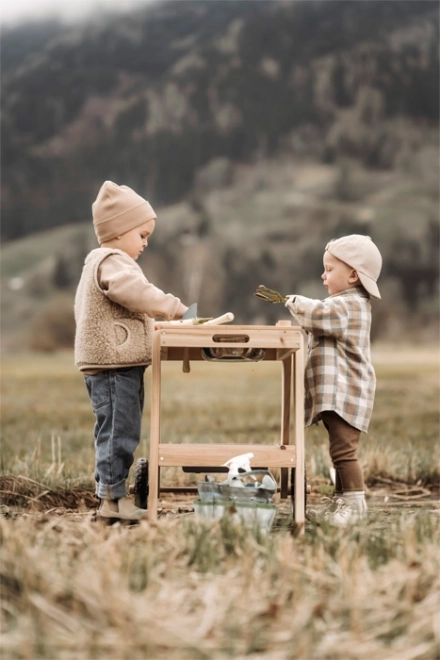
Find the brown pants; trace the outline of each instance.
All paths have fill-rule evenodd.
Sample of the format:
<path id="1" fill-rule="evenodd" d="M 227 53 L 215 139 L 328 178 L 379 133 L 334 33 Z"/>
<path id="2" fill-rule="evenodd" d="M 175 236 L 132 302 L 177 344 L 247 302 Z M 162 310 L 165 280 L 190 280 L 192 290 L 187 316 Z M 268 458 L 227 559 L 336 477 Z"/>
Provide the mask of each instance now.
<path id="1" fill-rule="evenodd" d="M 323 422 L 328 432 L 329 438 L 329 449 L 332 462 L 336 472 L 336 478 L 335 491 L 339 492 L 360 491 L 364 491 L 364 482 L 362 472 L 356 455 L 360 437 L 360 431 L 350 425 L 346 422 L 334 411 L 324 411 L 321 416 Z"/>

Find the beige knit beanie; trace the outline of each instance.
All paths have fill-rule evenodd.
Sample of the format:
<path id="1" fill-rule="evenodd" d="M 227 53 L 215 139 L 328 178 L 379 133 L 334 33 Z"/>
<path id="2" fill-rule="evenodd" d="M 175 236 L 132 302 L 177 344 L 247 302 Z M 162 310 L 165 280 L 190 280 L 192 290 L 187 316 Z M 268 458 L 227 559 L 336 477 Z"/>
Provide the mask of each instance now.
<path id="1" fill-rule="evenodd" d="M 347 264 L 352 268 L 355 269 L 362 284 L 369 294 L 375 298 L 382 299 L 377 285 L 377 280 L 380 274 L 382 266 L 382 257 L 379 250 L 370 237 L 362 235 L 354 234 L 330 241 L 325 248 L 334 256 Z"/>
<path id="2" fill-rule="evenodd" d="M 105 181 L 101 188 L 95 201 L 92 206 L 94 230 L 100 244 L 113 239 L 148 221 L 157 217 L 149 202 L 125 185 L 120 186 L 110 181 Z"/>

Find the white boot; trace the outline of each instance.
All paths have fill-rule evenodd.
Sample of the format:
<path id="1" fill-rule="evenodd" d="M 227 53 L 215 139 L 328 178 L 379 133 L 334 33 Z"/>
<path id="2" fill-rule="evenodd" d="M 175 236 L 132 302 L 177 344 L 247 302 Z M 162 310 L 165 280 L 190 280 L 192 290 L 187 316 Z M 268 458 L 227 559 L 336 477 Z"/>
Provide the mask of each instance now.
<path id="1" fill-rule="evenodd" d="M 343 493 L 342 496 L 338 493 L 332 498 L 325 497 L 321 498 L 321 504 L 314 508 L 308 508 L 306 512 L 306 518 L 311 521 L 318 523 L 325 522 L 333 526 L 342 527 L 346 527 L 354 523 L 366 520 L 368 510 L 364 491 L 354 491 Z"/>
<path id="2" fill-rule="evenodd" d="M 350 492 L 344 492 L 342 496 L 346 504 L 350 507 L 351 511 L 351 518 L 350 522 L 366 521 L 368 514 L 368 508 L 366 500 L 364 491 L 352 491 Z"/>
<path id="3" fill-rule="evenodd" d="M 334 509 L 335 502 L 334 498 L 330 498 L 325 496 L 320 498 L 319 504 L 311 506 L 306 508 L 306 519 L 312 522 L 320 523 L 325 517 L 326 512 Z"/>
<path id="4" fill-rule="evenodd" d="M 121 521 L 137 522 L 147 518 L 147 511 L 143 509 L 136 507 L 128 497 L 126 496 L 116 500 L 110 499 L 102 499 L 97 513 L 98 517 L 106 520 Z"/>
<path id="5" fill-rule="evenodd" d="M 323 497 L 317 507 L 313 508 L 308 508 L 306 511 L 306 518 L 309 520 L 318 524 L 324 523 L 339 527 L 346 527 L 351 521 L 352 517 L 352 513 L 350 508 L 342 498 L 332 497 L 334 498 Z"/>

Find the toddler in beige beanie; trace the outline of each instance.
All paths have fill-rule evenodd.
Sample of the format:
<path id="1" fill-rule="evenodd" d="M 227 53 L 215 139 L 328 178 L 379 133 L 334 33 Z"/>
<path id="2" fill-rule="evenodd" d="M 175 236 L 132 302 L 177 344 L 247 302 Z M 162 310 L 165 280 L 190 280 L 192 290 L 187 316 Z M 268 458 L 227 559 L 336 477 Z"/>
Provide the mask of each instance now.
<path id="1" fill-rule="evenodd" d="M 150 203 L 127 186 L 106 181 L 102 186 L 92 207 L 94 229 L 100 245 L 87 255 L 75 299 L 75 363 L 84 375 L 87 390 L 95 417 L 94 436 L 96 461 L 95 466 L 96 494 L 100 501 L 98 517 L 105 521 L 126 521 L 137 522 L 145 517 L 146 511 L 135 506 L 128 497 L 126 482 L 140 438 L 144 399 L 144 370 L 151 362 L 154 318 L 161 317 L 167 320 L 180 319 L 188 309 L 177 297 L 158 288 L 148 281 L 136 260 L 147 245 L 156 225 L 156 215 Z"/>

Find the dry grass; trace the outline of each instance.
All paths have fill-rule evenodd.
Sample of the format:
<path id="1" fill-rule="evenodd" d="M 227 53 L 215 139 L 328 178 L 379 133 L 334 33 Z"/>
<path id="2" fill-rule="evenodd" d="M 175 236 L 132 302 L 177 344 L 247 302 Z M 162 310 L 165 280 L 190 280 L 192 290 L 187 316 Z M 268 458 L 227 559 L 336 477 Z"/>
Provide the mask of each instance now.
<path id="1" fill-rule="evenodd" d="M 170 496 L 162 504 L 162 514 L 157 524 L 142 523 L 138 528 L 104 527 L 93 521 L 93 446 L 90 438 L 93 420 L 81 378 L 74 370 L 69 354 L 29 360 L 27 356 L 4 360 L 2 430 L 2 589 L 2 657 L 6 660 L 164 659 L 336 660 L 429 660 L 440 657 L 438 527 L 438 368 L 435 354 L 387 362 L 385 353 L 376 355 L 379 384 L 372 432 L 364 438 L 361 455 L 369 485 L 370 518 L 368 525 L 346 531 L 308 526 L 304 538 L 291 535 L 289 505 L 281 503 L 273 533 L 263 536 L 232 527 L 228 521 L 207 525 L 197 524 L 191 511 L 191 498 L 177 504 Z M 194 365 L 190 376 L 181 373 L 179 365 L 166 365 L 163 407 L 164 436 L 174 441 L 191 439 L 203 442 L 277 442 L 279 428 L 279 373 L 275 365 L 250 365 L 231 380 L 229 365 Z M 330 490 L 325 435 L 318 426 L 307 433 L 307 465 L 316 498 Z M 167 474 L 168 483 L 184 482 L 194 478 L 174 470 Z M 147 455 L 148 411 L 147 404 L 143 439 L 137 455 Z"/>
<path id="2" fill-rule="evenodd" d="M 438 554 L 435 525 L 430 517 L 421 513 L 400 516 L 385 527 L 367 528 L 342 533 L 338 530 L 316 529 L 299 540 L 283 532 L 259 538 L 224 524 L 198 526 L 189 517 L 162 520 L 156 527 L 143 524 L 137 528 L 103 528 L 77 516 L 45 517 L 22 516 L 13 522 L 2 521 L 3 544 L 3 653 L 5 658 L 113 658 L 117 660 L 145 657 L 182 660 L 197 658 L 320 659 L 369 660 L 373 657 L 404 660 L 437 657 L 438 647 Z"/>
<path id="3" fill-rule="evenodd" d="M 35 510 L 49 511 L 56 508 L 72 509 L 93 508 L 96 504 L 96 500 L 90 490 L 82 487 L 64 488 L 57 487 L 51 488 L 32 479 L 22 476 L 15 476 L 14 475 L 0 475 L 0 490 L 3 513 L 9 512 L 9 507 Z"/>

